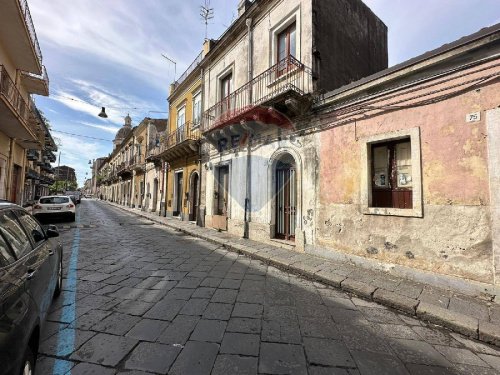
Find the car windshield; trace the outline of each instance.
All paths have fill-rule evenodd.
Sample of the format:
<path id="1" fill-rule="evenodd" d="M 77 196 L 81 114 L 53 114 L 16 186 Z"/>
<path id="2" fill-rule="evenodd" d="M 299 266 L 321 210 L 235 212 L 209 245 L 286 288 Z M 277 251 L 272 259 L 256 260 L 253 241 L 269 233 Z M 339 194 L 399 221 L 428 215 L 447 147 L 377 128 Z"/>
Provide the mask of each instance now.
<path id="1" fill-rule="evenodd" d="M 40 204 L 62 204 L 70 202 L 68 197 L 46 197 L 40 199 Z"/>

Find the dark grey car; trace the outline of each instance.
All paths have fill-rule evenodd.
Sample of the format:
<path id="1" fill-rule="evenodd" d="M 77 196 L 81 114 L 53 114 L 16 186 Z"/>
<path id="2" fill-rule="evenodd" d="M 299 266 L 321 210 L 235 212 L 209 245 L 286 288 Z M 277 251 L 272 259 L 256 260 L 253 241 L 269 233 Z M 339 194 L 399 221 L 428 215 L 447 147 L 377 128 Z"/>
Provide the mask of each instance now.
<path id="1" fill-rule="evenodd" d="M 37 220 L 21 207 L 0 201 L 0 375 L 34 374 L 37 353 L 38 349 L 40 332 L 53 298 L 60 294 L 62 285 L 62 247 L 60 242 L 50 239 L 59 235 L 55 228 L 44 230 Z"/>

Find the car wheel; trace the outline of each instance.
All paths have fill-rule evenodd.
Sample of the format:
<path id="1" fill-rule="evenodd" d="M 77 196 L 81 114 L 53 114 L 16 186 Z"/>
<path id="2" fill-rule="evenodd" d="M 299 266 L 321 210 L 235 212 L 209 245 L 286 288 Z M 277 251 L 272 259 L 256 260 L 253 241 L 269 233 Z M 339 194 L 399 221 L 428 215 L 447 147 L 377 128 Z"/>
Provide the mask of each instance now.
<path id="1" fill-rule="evenodd" d="M 54 291 L 54 298 L 56 298 L 60 295 L 62 290 L 63 274 L 63 269 L 62 260 L 61 258 L 60 263 L 58 269 L 56 287 Z"/>
<path id="2" fill-rule="evenodd" d="M 35 357 L 29 345 L 26 349 L 21 370 L 20 375 L 34 375 L 35 365 Z"/>

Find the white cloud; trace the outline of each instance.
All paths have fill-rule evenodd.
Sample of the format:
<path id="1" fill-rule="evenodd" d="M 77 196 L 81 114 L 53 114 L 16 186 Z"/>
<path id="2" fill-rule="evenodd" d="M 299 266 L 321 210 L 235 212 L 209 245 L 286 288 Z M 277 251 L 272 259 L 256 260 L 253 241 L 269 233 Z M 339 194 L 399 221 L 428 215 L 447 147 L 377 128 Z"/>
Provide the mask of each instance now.
<path id="1" fill-rule="evenodd" d="M 81 122 L 77 124 L 79 124 L 83 125 L 97 129 L 101 130 L 114 135 L 115 134 L 117 133 L 120 128 L 118 127 L 110 126 L 99 124 L 94 124 L 85 122 Z"/>

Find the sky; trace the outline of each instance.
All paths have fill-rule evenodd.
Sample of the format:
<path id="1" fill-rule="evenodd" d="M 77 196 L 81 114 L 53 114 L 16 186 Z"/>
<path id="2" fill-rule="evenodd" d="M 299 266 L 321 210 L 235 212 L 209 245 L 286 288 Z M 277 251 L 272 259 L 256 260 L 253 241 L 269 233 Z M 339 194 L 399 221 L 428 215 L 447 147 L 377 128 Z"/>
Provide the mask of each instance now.
<path id="1" fill-rule="evenodd" d="M 124 117 L 129 113 L 135 127 L 144 117 L 167 118 L 168 105 L 167 100 L 169 84 L 183 72 L 200 52 L 205 35 L 205 26 L 199 14 L 203 0 L 28 0 L 37 35 L 50 81 L 50 97 L 35 96 L 35 102 L 49 120 L 60 151 L 60 163 L 75 168 L 80 187 L 91 174 L 89 161 L 109 154 L 113 148 L 112 140 L 124 121 Z M 498 0 L 364 0 L 367 5 L 388 27 L 389 67 L 489 26 L 500 22 Z M 210 5 L 214 10 L 214 17 L 208 26 L 208 38 L 217 39 L 236 17 L 238 0 L 210 0 Z M 109 117 L 105 119 L 96 116 L 104 106 Z M 164 58 L 162 53 L 175 61 L 175 65 Z"/>

